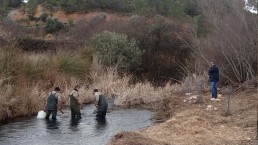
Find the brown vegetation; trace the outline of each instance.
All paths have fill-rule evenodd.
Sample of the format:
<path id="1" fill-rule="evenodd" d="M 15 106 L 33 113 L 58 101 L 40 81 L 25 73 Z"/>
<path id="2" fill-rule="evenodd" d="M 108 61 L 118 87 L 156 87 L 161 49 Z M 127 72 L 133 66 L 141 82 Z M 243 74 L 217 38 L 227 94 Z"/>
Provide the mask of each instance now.
<path id="1" fill-rule="evenodd" d="M 256 103 L 257 98 L 256 91 L 252 90 L 255 92 L 243 92 L 233 95 L 231 110 L 231 116 L 224 116 L 225 112 L 226 96 L 222 95 L 220 102 L 212 102 L 208 99 L 210 99 L 209 93 L 204 96 L 204 104 L 195 103 L 191 102 L 183 102 L 183 100 L 189 98 L 189 96 L 181 96 L 175 100 L 172 96 L 170 102 L 177 102 L 178 109 L 174 104 L 166 108 L 167 113 L 172 111 L 174 115 L 169 119 L 163 123 L 158 124 L 136 132 L 129 135 L 129 133 L 120 133 L 116 136 L 110 144 L 119 145 L 126 143 L 132 143 L 129 145 L 135 145 L 140 144 L 144 141 L 149 142 L 153 140 L 154 144 L 187 145 L 191 144 L 198 145 L 208 144 L 211 145 L 238 145 L 242 144 L 249 145 L 254 145 L 257 140 L 257 101 Z M 205 109 L 208 104 L 212 105 L 218 109 L 208 110 Z M 132 138 L 137 134 L 136 141 Z"/>
<path id="2" fill-rule="evenodd" d="M 215 61 L 220 67 L 220 72 L 222 77 L 221 82 L 226 83 L 237 85 L 242 83 L 245 81 L 254 80 L 257 72 L 257 54 L 256 56 L 257 48 L 257 20 L 256 15 L 249 12 L 243 10 L 244 6 L 244 1 L 241 0 L 237 0 L 233 2 L 220 0 L 214 1 L 199 0 L 198 4 L 202 9 L 207 20 L 211 28 L 211 34 L 204 38 L 198 40 L 195 42 L 199 42 L 199 46 L 197 47 L 198 57 L 201 57 L 203 59 L 198 63 L 201 64 L 199 69 L 202 70 L 203 64 L 203 60 L 206 65 L 208 61 Z"/>
<path id="3" fill-rule="evenodd" d="M 162 142 L 150 139 L 151 138 L 146 138 L 140 134 L 136 132 L 122 132 L 115 135 L 114 140 L 110 143 L 106 144 L 109 145 L 169 145 L 169 144 Z"/>
<path id="4" fill-rule="evenodd" d="M 242 4 L 237 2 L 228 9 L 225 9 L 220 0 L 212 1 L 198 0 L 199 4 L 203 10 L 206 17 L 213 30 L 206 38 L 199 38 L 193 25 L 187 20 L 177 21 L 158 16 L 154 18 L 146 18 L 139 16 L 130 17 L 122 15 L 93 12 L 85 14 L 80 13 L 66 14 L 61 11 L 54 12 L 53 16 L 64 22 L 72 20 L 77 24 L 50 36 L 52 40 L 44 41 L 45 32 L 38 25 L 24 30 L 23 23 L 9 21 L 3 23 L 1 30 L 6 38 L 19 38 L 18 43 L 11 40 L 0 46 L 0 107 L 0 121 L 12 118 L 32 115 L 43 109 L 48 93 L 54 86 L 59 85 L 63 96 L 62 101 L 64 106 L 69 105 L 68 94 L 78 82 L 83 87 L 79 90 L 81 103 L 90 103 L 93 99 L 92 90 L 98 88 L 109 97 L 115 97 L 115 105 L 125 107 L 143 107 L 157 111 L 155 118 L 161 123 L 137 132 L 123 132 L 116 135 L 110 145 L 128 144 L 132 145 L 137 144 L 166 144 L 185 145 L 192 144 L 201 145 L 205 144 L 216 145 L 254 144 L 257 136 L 257 90 L 253 90 L 258 86 L 255 78 L 257 66 L 256 54 L 257 26 L 256 16 L 241 10 Z M 94 55 L 93 60 L 89 47 L 89 38 L 103 30 L 107 30 L 128 35 L 129 38 L 136 38 L 139 42 L 139 47 L 145 51 L 144 61 L 140 71 L 145 77 L 142 82 L 132 81 L 132 76 L 124 72 L 120 73 L 116 68 L 106 68 L 98 64 Z M 211 102 L 209 91 L 207 71 L 209 61 L 218 62 L 223 77 L 221 82 L 237 86 L 231 102 L 230 116 L 225 116 L 226 96 L 224 88 L 220 88 L 221 97 L 219 102 Z M 15 20 L 24 19 L 24 14 L 15 10 L 10 13 L 10 17 Z M 162 87 L 154 86 L 152 82 L 144 81 L 148 77 L 162 82 Z M 38 17 L 45 11 L 39 5 L 34 16 Z M 184 96 L 190 92 L 194 93 L 199 100 L 192 100 L 193 96 Z M 213 110 L 206 109 L 208 105 L 213 105 Z M 29 25 L 40 22 L 30 21 Z M 54 49 L 55 53 L 46 51 Z M 84 43 L 88 47 L 82 48 Z M 23 38 L 25 34 L 29 37 Z M 20 45 L 9 45 L 12 43 Z"/>

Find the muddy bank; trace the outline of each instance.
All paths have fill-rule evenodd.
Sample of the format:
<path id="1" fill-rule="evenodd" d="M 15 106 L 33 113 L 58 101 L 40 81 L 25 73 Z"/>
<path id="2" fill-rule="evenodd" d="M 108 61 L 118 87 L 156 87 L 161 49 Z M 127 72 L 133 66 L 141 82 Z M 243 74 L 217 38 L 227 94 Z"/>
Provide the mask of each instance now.
<path id="1" fill-rule="evenodd" d="M 159 141 L 153 140 L 151 138 L 147 138 L 140 134 L 135 132 L 122 132 L 117 134 L 116 134 L 113 139 L 112 139 L 110 143 L 106 144 L 109 145 L 137 145 L 135 144 L 140 145 L 168 145 L 170 144 Z"/>

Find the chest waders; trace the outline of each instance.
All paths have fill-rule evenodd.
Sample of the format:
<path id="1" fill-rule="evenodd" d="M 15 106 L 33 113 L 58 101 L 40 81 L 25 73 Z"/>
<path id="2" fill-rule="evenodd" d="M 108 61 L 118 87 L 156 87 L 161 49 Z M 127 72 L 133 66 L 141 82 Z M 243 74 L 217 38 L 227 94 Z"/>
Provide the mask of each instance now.
<path id="1" fill-rule="evenodd" d="M 105 96 L 101 95 L 99 97 L 98 105 L 97 116 L 96 114 L 97 119 L 105 119 L 106 113 L 108 106 L 107 101 Z"/>
<path id="2" fill-rule="evenodd" d="M 56 120 L 57 112 L 57 106 L 58 100 L 55 95 L 57 94 L 55 93 L 51 93 L 49 97 L 48 96 L 47 105 L 47 110 L 46 119 L 49 119 L 50 114 L 52 115 L 52 119 L 55 120 Z"/>
<path id="3" fill-rule="evenodd" d="M 70 100 L 70 105 L 71 113 L 71 117 L 73 121 L 77 119 L 81 119 L 80 106 L 80 105 L 73 95 L 72 93 L 70 96 L 69 94 Z"/>

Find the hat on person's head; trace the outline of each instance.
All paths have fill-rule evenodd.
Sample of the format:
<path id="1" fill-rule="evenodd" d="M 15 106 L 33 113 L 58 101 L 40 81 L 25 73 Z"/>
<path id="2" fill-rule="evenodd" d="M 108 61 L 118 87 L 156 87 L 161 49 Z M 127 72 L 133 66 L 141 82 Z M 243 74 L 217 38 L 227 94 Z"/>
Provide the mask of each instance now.
<path id="1" fill-rule="evenodd" d="M 94 93 L 99 91 L 97 90 L 99 89 L 94 89 L 93 91 Z"/>
<path id="2" fill-rule="evenodd" d="M 60 87 L 58 86 L 56 86 L 55 89 L 55 91 L 60 91 Z"/>

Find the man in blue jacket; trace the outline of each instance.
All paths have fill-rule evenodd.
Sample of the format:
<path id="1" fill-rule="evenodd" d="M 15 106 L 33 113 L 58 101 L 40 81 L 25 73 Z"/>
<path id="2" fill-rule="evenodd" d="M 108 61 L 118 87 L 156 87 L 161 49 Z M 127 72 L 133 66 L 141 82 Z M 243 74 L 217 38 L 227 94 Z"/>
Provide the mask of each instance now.
<path id="1" fill-rule="evenodd" d="M 217 97 L 217 85 L 219 81 L 219 70 L 217 66 L 216 66 L 214 62 L 211 62 L 211 66 L 208 72 L 209 76 L 209 81 L 212 83 L 211 88 L 212 92 L 212 96 L 211 100 L 213 101 L 214 100 L 218 100 Z"/>

